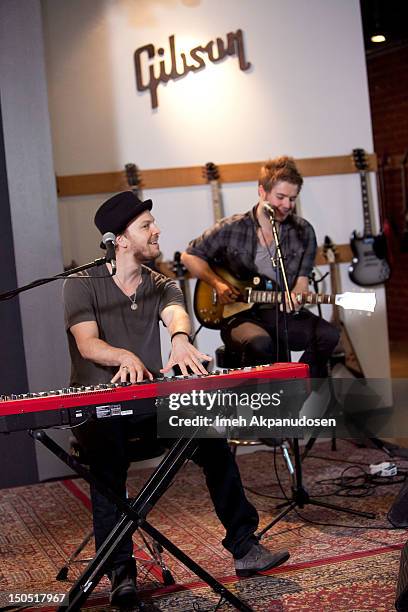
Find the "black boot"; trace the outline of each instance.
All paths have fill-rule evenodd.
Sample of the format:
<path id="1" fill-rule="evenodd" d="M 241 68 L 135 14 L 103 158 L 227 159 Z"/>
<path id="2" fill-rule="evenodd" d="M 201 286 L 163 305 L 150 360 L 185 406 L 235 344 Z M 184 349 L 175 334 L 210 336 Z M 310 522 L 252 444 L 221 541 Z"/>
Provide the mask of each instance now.
<path id="1" fill-rule="evenodd" d="M 137 595 L 136 580 L 136 564 L 135 559 L 131 558 L 126 562 L 118 566 L 113 568 L 111 580 L 112 585 L 110 599 L 110 604 L 115 607 L 122 608 L 131 608 L 137 606 L 139 602 Z"/>

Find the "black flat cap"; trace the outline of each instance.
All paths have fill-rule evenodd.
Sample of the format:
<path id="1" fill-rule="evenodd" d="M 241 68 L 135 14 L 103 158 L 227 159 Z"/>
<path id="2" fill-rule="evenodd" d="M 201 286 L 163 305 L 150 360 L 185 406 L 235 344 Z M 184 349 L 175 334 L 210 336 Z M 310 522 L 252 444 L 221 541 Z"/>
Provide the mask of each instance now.
<path id="1" fill-rule="evenodd" d="M 118 193 L 107 200 L 100 206 L 95 215 L 94 221 L 96 226 L 103 235 L 107 232 L 111 232 L 116 235 L 122 233 L 130 222 L 146 210 L 151 210 L 153 205 L 152 200 L 149 199 L 145 201 L 140 200 L 134 192 L 129 190 Z"/>

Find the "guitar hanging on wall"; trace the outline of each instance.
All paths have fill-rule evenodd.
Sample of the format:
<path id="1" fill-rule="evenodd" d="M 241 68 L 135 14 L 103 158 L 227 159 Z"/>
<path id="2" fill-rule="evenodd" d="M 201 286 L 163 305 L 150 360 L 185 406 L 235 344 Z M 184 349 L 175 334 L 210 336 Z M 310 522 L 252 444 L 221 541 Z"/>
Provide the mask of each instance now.
<path id="1" fill-rule="evenodd" d="M 208 298 L 207 291 L 213 291 L 216 296 L 215 291 L 198 279 L 195 286 L 193 304 L 194 312 L 200 325 L 212 329 L 219 329 L 222 317 L 220 319 L 218 306 L 216 309 L 217 314 L 214 317 L 210 314 L 215 312 L 213 307 L 207 308 L 210 304 L 208 303 L 215 300 L 214 296 Z M 224 212 L 220 185 L 219 178 L 219 171 L 217 166 L 213 162 L 209 162 L 202 168 L 202 175 L 207 181 L 211 188 L 211 194 L 214 222 L 218 222 L 224 216 Z"/>
<path id="2" fill-rule="evenodd" d="M 126 178 L 128 187 L 141 199 L 143 199 L 143 195 L 141 191 L 141 180 L 138 168 L 136 164 L 132 163 L 126 163 L 125 168 Z"/>
<path id="3" fill-rule="evenodd" d="M 133 163 L 126 163 L 125 166 L 125 170 L 127 182 L 128 186 L 139 199 L 143 201 L 143 194 L 141 188 L 141 178 L 139 172 L 138 166 Z M 144 263 L 148 266 L 148 267 L 157 272 L 164 273 L 161 269 L 161 254 L 156 258 Z"/>
<path id="4" fill-rule="evenodd" d="M 212 204 L 213 208 L 214 221 L 218 222 L 224 215 L 220 184 L 219 181 L 219 171 L 216 165 L 212 162 L 208 162 L 205 166 L 203 170 L 203 174 L 206 179 L 210 185 L 211 189 Z"/>
<path id="5" fill-rule="evenodd" d="M 187 272 L 180 260 L 181 253 L 176 251 L 173 262 L 169 262 L 171 267 L 168 268 L 165 263 L 161 261 L 161 256 L 144 264 L 152 269 L 169 277 L 169 270 L 173 272 L 183 294 L 184 299 L 187 311 L 190 317 L 191 323 L 191 333 L 194 337 L 194 332 L 190 291 L 188 281 L 186 276 Z M 138 167 L 133 163 L 129 163 L 125 165 L 125 170 L 128 186 L 142 201 L 143 195 L 140 187 L 141 183 Z M 181 374 L 180 369 L 175 374 Z"/>
<path id="6" fill-rule="evenodd" d="M 339 310 L 334 307 L 333 310 L 331 322 L 340 331 L 340 339 L 338 344 L 333 353 L 332 357 L 338 362 L 342 362 L 352 374 L 358 378 L 364 378 L 364 373 L 361 364 L 357 356 L 352 342 L 349 335 L 346 327 L 340 316 Z M 335 245 L 327 235 L 324 241 L 323 250 L 323 254 L 329 266 L 329 270 L 331 286 L 331 290 L 333 294 L 337 294 L 339 289 L 338 280 L 338 257 Z"/>
<path id="7" fill-rule="evenodd" d="M 188 275 L 188 272 L 181 261 L 181 252 L 177 250 L 174 254 L 174 258 L 172 264 L 172 270 L 183 294 L 185 305 L 190 318 L 191 330 L 190 334 L 194 340 L 193 343 L 197 347 L 195 328 L 194 321 L 192 303 L 190 287 Z"/>
<path id="8" fill-rule="evenodd" d="M 390 267 L 386 257 L 386 242 L 383 234 L 373 235 L 369 203 L 367 181 L 366 177 L 368 165 L 364 149 L 353 149 L 353 160 L 355 165 L 359 172 L 361 184 L 364 222 L 364 230 L 362 235 L 356 231 L 353 232 L 351 239 L 351 247 L 354 256 L 351 264 L 349 268 L 349 277 L 356 284 L 362 286 L 373 286 L 384 282 L 388 280 L 390 276 Z"/>

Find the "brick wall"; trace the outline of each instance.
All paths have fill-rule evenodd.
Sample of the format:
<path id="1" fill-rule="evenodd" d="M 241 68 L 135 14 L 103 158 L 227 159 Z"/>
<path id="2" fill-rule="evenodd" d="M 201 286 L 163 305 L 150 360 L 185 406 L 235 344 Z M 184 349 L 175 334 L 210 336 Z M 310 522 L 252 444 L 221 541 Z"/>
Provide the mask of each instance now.
<path id="1" fill-rule="evenodd" d="M 367 65 L 375 149 L 379 159 L 385 156 L 403 155 L 408 149 L 408 46 L 367 57 Z M 392 226 L 393 242 L 391 248 L 393 260 L 392 265 L 392 276 L 386 287 L 389 331 L 390 340 L 408 340 L 408 253 L 401 253 L 401 239 L 404 226 L 403 199 L 400 168 L 387 168 L 385 164 L 384 175 L 385 196 L 384 211 Z M 408 164 L 407 166 L 406 182 L 408 186 Z"/>

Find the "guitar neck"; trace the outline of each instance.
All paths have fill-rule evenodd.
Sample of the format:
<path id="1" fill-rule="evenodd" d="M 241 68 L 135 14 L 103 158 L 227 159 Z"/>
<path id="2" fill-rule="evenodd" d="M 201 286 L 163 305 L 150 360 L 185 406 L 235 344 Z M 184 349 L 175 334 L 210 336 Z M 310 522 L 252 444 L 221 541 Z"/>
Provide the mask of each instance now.
<path id="1" fill-rule="evenodd" d="M 281 291 L 256 290 L 250 289 L 247 297 L 250 303 L 268 304 L 283 303 L 285 293 Z M 295 301 L 300 304 L 308 304 L 312 305 L 323 304 L 335 304 L 336 294 L 327 294 L 307 292 L 296 293 Z"/>
<path id="2" fill-rule="evenodd" d="M 362 196 L 363 207 L 364 227 L 364 236 L 372 235 L 372 227 L 370 211 L 369 204 L 368 193 L 367 176 L 365 171 L 359 171 L 360 177 Z"/>
<path id="3" fill-rule="evenodd" d="M 337 267 L 335 263 L 329 263 L 329 268 L 331 287 L 331 291 L 335 296 L 338 292 L 337 271 Z M 332 317 L 333 322 L 337 327 L 340 325 L 341 321 L 339 312 L 337 308 L 333 308 Z"/>
<path id="4" fill-rule="evenodd" d="M 221 196 L 221 192 L 218 180 L 211 180 L 210 182 L 211 190 L 212 202 L 214 218 L 215 222 L 220 221 L 224 216 L 222 200 Z"/>

